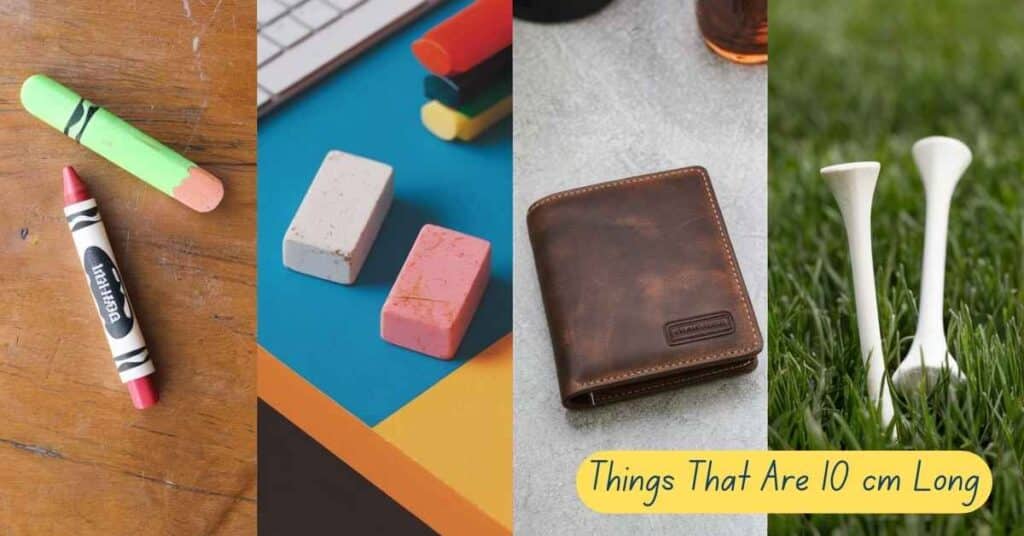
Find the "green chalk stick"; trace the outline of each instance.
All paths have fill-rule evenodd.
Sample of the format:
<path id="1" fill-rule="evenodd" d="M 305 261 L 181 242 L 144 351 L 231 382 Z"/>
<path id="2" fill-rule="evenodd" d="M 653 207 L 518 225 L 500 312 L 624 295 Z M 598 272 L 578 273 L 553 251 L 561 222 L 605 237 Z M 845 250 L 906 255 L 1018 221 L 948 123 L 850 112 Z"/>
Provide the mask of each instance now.
<path id="1" fill-rule="evenodd" d="M 179 154 L 108 111 L 83 98 L 69 88 L 42 74 L 36 74 L 26 80 L 21 87 L 21 101 L 24 108 L 31 114 L 145 182 L 197 211 L 206 212 L 216 207 L 223 195 L 223 186 L 219 179 Z"/>
<path id="2" fill-rule="evenodd" d="M 490 108 L 495 104 L 503 99 L 512 93 L 512 78 L 509 76 L 498 81 L 467 102 L 457 107 L 458 111 L 471 118 Z"/>

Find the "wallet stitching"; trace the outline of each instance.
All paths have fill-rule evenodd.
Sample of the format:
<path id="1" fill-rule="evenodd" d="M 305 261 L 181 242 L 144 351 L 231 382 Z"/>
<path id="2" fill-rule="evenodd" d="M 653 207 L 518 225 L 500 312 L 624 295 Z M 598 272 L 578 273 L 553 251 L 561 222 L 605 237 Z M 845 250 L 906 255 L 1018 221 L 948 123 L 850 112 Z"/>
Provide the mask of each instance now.
<path id="1" fill-rule="evenodd" d="M 541 206 L 557 200 L 576 196 L 594 191 L 636 183 L 640 183 L 672 176 L 683 175 L 695 171 L 700 175 L 719 234 L 719 242 L 727 254 L 736 294 L 743 307 L 751 333 L 755 341 L 759 339 L 748 300 L 744 295 L 735 262 L 734 253 L 728 243 L 717 205 L 711 192 L 710 180 L 703 168 L 695 166 L 640 176 L 604 183 L 553 194 L 534 203 L 528 210 L 528 215 Z M 671 362 L 585 382 L 574 382 L 581 387 L 588 387 L 612 382 L 617 380 L 635 377 L 680 366 L 709 361 L 717 358 L 741 355 L 755 351 L 758 346 L 756 342 L 751 346 L 704 356 L 676 360 Z"/>
<path id="2" fill-rule="evenodd" d="M 590 192 L 624 185 L 634 183 L 645 182 L 678 174 L 683 176 L 688 172 L 697 171 L 704 175 L 700 167 L 694 166 L 668 171 L 617 180 L 569 190 L 549 195 L 535 202 L 528 210 L 528 215 L 542 206 L 556 200 L 564 198 L 572 197 Z"/>
<path id="3" fill-rule="evenodd" d="M 691 376 L 686 376 L 656 384 L 640 387 L 619 393 L 606 395 L 598 393 L 601 398 L 601 402 L 622 398 L 631 395 L 659 389 L 674 385 L 681 384 L 691 383 L 698 380 L 718 375 L 723 374 L 749 366 L 750 360 L 735 365 Z"/>

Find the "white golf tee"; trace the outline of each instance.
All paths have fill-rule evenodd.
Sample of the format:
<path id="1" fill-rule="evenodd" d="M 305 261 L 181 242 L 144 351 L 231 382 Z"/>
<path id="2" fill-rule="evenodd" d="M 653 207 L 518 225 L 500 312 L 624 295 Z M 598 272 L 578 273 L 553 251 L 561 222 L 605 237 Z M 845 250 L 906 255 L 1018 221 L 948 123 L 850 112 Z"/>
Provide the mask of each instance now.
<path id="1" fill-rule="evenodd" d="M 951 381 L 962 381 L 963 376 L 956 361 L 948 351 L 943 321 L 943 303 L 945 260 L 950 203 L 956 186 L 972 159 L 971 151 L 963 142 L 949 137 L 933 136 L 916 141 L 912 149 L 913 158 L 922 178 L 926 195 L 925 245 L 923 255 L 918 325 L 910 349 L 893 377 L 893 384 L 904 391 L 912 391 L 924 382 L 928 388 L 935 384 L 943 368 L 948 368 Z"/>
<path id="2" fill-rule="evenodd" d="M 826 181 L 837 201 L 844 222 L 850 253 L 860 346 L 862 358 L 867 367 L 867 383 L 870 397 L 879 407 L 883 425 L 888 425 L 894 415 L 893 404 L 885 378 L 885 368 L 880 331 L 874 274 L 871 238 L 871 208 L 873 195 L 880 170 L 879 162 L 855 162 L 829 166 L 821 169 L 820 173 Z"/>

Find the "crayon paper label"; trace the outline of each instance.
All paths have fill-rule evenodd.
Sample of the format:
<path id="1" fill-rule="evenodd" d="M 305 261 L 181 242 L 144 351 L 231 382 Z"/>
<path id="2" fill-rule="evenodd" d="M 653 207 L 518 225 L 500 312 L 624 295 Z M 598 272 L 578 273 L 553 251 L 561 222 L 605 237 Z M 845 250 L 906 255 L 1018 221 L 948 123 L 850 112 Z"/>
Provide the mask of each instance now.
<path id="1" fill-rule="evenodd" d="M 85 249 L 83 256 L 83 265 L 92 293 L 105 328 L 110 337 L 117 339 L 123 338 L 131 331 L 134 324 L 132 312 L 128 302 L 120 275 L 112 259 L 99 247 L 92 246 Z"/>
<path id="2" fill-rule="evenodd" d="M 103 225 L 101 216 L 94 200 L 90 199 L 65 207 L 64 211 L 92 295 L 120 378 L 124 383 L 153 373 L 155 369 L 149 357 L 147 348 L 124 284 L 123 278 L 114 259 L 109 239 Z"/>

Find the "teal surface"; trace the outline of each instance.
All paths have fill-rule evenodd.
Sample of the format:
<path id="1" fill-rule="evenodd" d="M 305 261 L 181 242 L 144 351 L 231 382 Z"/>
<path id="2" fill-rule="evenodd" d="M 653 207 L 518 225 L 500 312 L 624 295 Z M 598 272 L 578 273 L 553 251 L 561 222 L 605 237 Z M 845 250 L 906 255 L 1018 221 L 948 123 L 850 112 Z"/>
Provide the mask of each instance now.
<path id="1" fill-rule="evenodd" d="M 411 54 L 410 43 L 469 1 L 451 1 L 406 27 L 260 121 L 258 149 L 258 340 L 267 350 L 369 426 L 377 424 L 511 330 L 512 296 L 512 154 L 511 121 L 507 119 L 473 143 L 448 143 L 435 138 L 420 124 L 419 109 L 424 103 L 421 80 L 426 73 Z M 492 276 L 484 298 L 454 361 L 443 361 L 392 346 L 379 338 L 379 316 L 384 300 L 420 228 L 430 222 L 489 240 L 492 245 Z M 395 200 L 355 286 L 342 286 L 284 269 L 281 258 L 281 239 L 324 155 L 333 148 L 388 163 L 394 167 Z"/>

